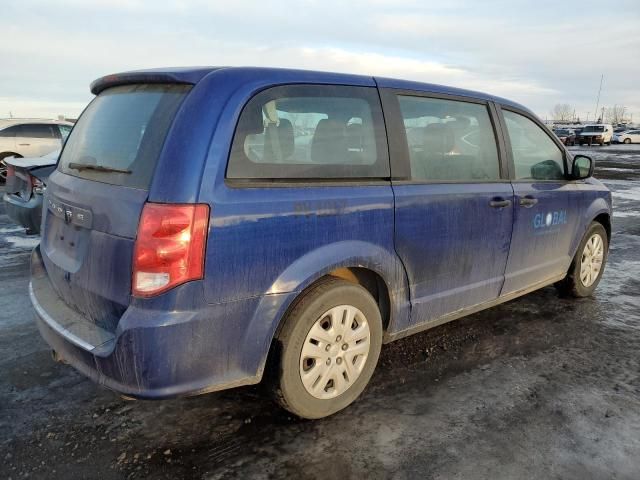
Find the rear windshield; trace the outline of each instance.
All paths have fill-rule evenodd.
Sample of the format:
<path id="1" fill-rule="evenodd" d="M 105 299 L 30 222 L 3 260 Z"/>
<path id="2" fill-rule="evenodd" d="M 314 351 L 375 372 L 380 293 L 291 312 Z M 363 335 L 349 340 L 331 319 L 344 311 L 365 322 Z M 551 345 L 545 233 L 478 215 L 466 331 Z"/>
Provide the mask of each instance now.
<path id="1" fill-rule="evenodd" d="M 604 126 L 588 126 L 584 128 L 582 132 L 603 132 L 604 130 Z"/>
<path id="2" fill-rule="evenodd" d="M 152 84 L 137 84 L 110 88 L 102 92 L 91 102 L 74 127 L 65 145 L 59 164 L 59 170 L 67 174 L 96 181 L 135 188 L 148 189 L 154 169 L 167 133 L 178 108 L 191 86 L 186 85 Z"/>

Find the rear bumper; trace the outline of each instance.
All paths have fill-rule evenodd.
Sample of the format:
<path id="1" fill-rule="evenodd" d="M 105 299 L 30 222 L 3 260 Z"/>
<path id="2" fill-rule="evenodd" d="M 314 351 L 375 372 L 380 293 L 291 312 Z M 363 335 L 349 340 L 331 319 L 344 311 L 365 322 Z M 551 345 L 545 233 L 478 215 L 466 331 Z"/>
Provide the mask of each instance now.
<path id="1" fill-rule="evenodd" d="M 36 194 L 32 196 L 30 200 L 26 202 L 20 198 L 12 194 L 4 193 L 3 198 L 5 205 L 5 209 L 7 214 L 14 222 L 27 228 L 29 233 L 39 233 L 42 214 L 42 209 L 43 199 L 42 195 Z"/>
<path id="2" fill-rule="evenodd" d="M 157 399 L 199 394 L 259 382 L 271 339 L 268 329 L 251 333 L 250 325 L 259 313 L 260 298 L 203 307 L 195 310 L 179 310 L 168 307 L 162 310 L 149 310 L 131 304 L 120 320 L 116 332 L 85 334 L 91 325 L 63 302 L 41 282 L 48 281 L 39 248 L 32 253 L 32 281 L 30 287 L 31 299 L 36 311 L 36 323 L 41 334 L 50 347 L 65 361 L 96 382 L 132 398 Z"/>

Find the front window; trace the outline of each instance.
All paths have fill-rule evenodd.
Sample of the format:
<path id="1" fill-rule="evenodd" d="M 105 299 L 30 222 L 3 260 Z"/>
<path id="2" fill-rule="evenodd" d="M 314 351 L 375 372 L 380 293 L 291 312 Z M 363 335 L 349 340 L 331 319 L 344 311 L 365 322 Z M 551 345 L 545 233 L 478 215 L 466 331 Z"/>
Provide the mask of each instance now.
<path id="1" fill-rule="evenodd" d="M 603 126 L 587 126 L 583 129 L 582 133 L 601 133 L 605 131 L 605 127 Z"/>
<path id="2" fill-rule="evenodd" d="M 564 156 L 562 151 L 543 129 L 530 119 L 523 115 L 503 109 L 504 116 L 511 145 L 516 179 L 537 180 L 557 180 L 564 179 Z"/>

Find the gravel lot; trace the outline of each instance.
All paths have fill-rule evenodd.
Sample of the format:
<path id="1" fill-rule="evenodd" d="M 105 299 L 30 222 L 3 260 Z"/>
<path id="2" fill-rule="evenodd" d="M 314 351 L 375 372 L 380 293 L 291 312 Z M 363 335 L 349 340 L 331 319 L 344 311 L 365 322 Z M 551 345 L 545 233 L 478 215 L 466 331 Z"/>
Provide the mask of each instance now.
<path id="1" fill-rule="evenodd" d="M 29 250 L 38 242 L 10 223 L 0 208 L 0 478 L 221 478 L 304 478 L 325 480 L 335 478 L 576 478 L 640 479 L 640 173 L 640 148 L 629 146 L 572 148 L 587 152 L 597 160 L 596 174 L 615 192 L 614 236 L 607 270 L 595 297 L 578 301 L 559 298 L 553 288 L 547 288 L 501 306 L 386 346 L 370 387 L 354 406 L 328 419 L 312 422 L 289 417 L 263 397 L 259 386 L 186 399 L 159 402 L 127 401 L 85 379 L 70 367 L 54 363 L 32 320 L 34 314 L 27 295 Z"/>

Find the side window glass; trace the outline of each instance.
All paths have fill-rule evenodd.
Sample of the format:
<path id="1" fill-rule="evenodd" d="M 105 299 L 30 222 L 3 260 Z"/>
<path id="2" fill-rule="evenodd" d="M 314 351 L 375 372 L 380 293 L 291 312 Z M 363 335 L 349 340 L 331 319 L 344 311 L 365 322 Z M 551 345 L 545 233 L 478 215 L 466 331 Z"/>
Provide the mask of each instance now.
<path id="1" fill-rule="evenodd" d="M 16 125 L 0 130 L 0 137 L 9 137 L 14 138 L 12 137 L 18 136 L 19 126 Z"/>
<path id="2" fill-rule="evenodd" d="M 496 180 L 500 178 L 499 160 L 494 132 L 487 107 L 480 104 L 441 99 L 411 96 L 398 96 L 399 103 L 407 138 L 411 165 L 411 176 L 414 180 L 471 182 Z"/>
<path id="3" fill-rule="evenodd" d="M 42 124 L 22 124 L 20 133 L 17 136 L 29 138 L 45 138 L 49 139 L 57 137 L 54 130 L 54 125 Z"/>
<path id="4" fill-rule="evenodd" d="M 276 179 L 299 178 L 321 179 L 330 178 L 354 178 L 389 177 L 389 171 L 385 132 L 377 92 L 372 88 L 333 86 L 292 85 L 272 88 L 258 94 L 249 101 L 242 111 L 235 133 L 227 171 L 227 178 L 242 179 Z"/>
<path id="5" fill-rule="evenodd" d="M 66 125 L 58 125 L 58 126 L 60 133 L 61 138 L 63 143 L 67 138 L 68 137 L 71 130 L 71 127 L 70 127 Z"/>
<path id="6" fill-rule="evenodd" d="M 503 110 L 512 150 L 515 169 L 515 179 L 548 180 L 560 180 L 565 178 L 564 160 L 562 151 L 536 123 L 524 116 L 507 110 Z"/>

